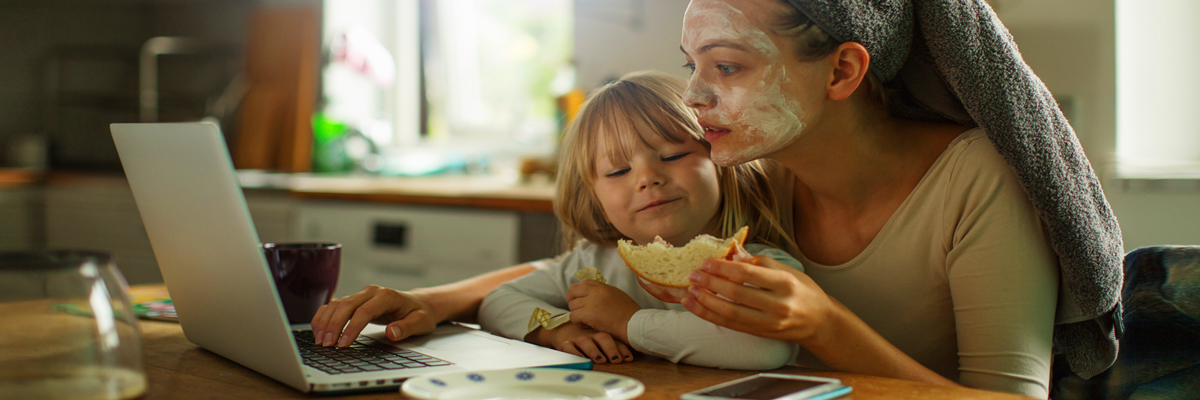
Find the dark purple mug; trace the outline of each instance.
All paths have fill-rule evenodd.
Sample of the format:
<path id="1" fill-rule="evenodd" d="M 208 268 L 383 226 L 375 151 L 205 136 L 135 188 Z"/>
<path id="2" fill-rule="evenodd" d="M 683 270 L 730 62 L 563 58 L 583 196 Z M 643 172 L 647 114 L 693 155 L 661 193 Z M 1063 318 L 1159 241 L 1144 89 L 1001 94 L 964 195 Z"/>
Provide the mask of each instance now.
<path id="1" fill-rule="evenodd" d="M 309 323 L 319 308 L 331 300 L 336 287 L 340 268 L 341 245 L 332 243 L 265 243 L 261 246 L 271 273 L 274 278 L 282 303 L 290 324 Z"/>

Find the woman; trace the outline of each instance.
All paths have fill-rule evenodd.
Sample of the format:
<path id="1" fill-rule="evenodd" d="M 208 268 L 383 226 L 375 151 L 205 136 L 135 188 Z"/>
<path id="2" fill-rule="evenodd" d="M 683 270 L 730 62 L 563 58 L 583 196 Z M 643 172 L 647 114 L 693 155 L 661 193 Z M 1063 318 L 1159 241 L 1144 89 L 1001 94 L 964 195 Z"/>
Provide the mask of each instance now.
<path id="1" fill-rule="evenodd" d="M 1004 136 L 1052 137 L 1053 157 L 1082 158 L 1069 127 L 1044 98 L 1034 102 L 996 88 L 986 68 L 993 65 L 1018 66 L 1002 78 L 1034 83 L 1033 97 L 1048 95 L 1015 54 L 1015 49 L 985 4 L 925 6 L 923 2 L 840 2 L 757 0 L 695 0 L 687 11 L 682 49 L 695 71 L 687 94 L 705 123 L 714 161 L 729 165 L 763 157 L 780 162 L 780 181 L 795 214 L 783 219 L 794 229 L 808 276 L 766 261 L 765 268 L 742 263 L 710 262 L 695 277 L 696 284 L 682 303 L 694 313 L 717 324 L 765 337 L 792 340 L 810 351 L 812 358 L 797 360 L 802 365 L 819 362 L 837 370 L 1046 396 L 1052 344 L 1084 361 L 1070 365 L 1085 378 L 1112 364 L 1100 315 L 1110 311 L 1121 278 L 1104 275 L 1120 264 L 1119 232 L 1086 162 L 1073 159 L 1042 180 L 1055 184 L 1083 182 L 1084 190 L 1041 193 L 1038 165 Z M 355 332 L 376 316 L 388 314 L 381 322 L 400 319 L 402 335 L 426 331 L 452 311 L 470 314 L 483 296 L 470 291 L 401 293 L 370 287 L 362 293 L 334 303 L 314 320 L 314 328 L 336 332 L 350 318 L 346 333 Z M 917 90 L 922 65 L 952 86 L 951 103 L 939 103 L 924 90 L 891 93 L 897 81 Z M 992 35 L 968 44 L 933 36 L 927 43 L 911 28 L 914 12 L 922 25 L 921 33 L 938 35 L 946 20 Z M 1071 348 L 1073 341 L 1053 343 L 1079 325 L 1101 333 L 1098 353 Z M 970 75 L 976 66 L 953 64 L 975 50 L 1011 47 L 1000 59 L 983 59 L 983 75 Z M 455 284 L 482 293 L 501 280 L 529 269 L 526 265 Z M 1104 279 L 1078 279 L 1080 254 L 1096 254 L 1093 267 Z M 893 114 L 932 116 L 944 122 L 922 122 L 897 118 Z M 904 109 L 904 102 L 914 98 L 934 107 Z M 806 20 L 805 13 L 825 20 L 826 31 Z M 907 15 L 909 24 L 890 24 L 893 15 Z M 1057 303 L 1059 274 L 1068 289 Z M 931 53 L 933 64 L 912 63 Z M 1055 321 L 1074 323 L 1055 331 Z M 827 31 L 847 40 L 830 40 Z M 1098 252 L 1085 244 L 1099 241 Z"/>
<path id="2" fill-rule="evenodd" d="M 761 336 L 797 342 L 828 367 L 838 370 L 968 386 L 1047 397 L 1059 279 L 1059 252 L 1068 286 L 1063 301 L 1078 308 L 1080 291 L 1115 294 L 1120 280 L 1076 280 L 1079 270 L 1120 271 L 1120 233 L 1095 183 L 1090 204 L 1061 206 L 1068 194 L 1035 206 L 1040 184 L 1080 181 L 1094 185 L 1095 179 L 1058 111 L 1037 100 L 1020 103 L 1021 95 L 1050 96 L 1022 62 L 990 9 L 981 4 L 927 5 L 923 2 L 865 2 L 693 0 L 685 16 L 682 49 L 693 72 L 688 99 L 700 112 L 715 161 L 729 165 L 766 157 L 785 166 L 784 183 L 792 183 L 794 229 L 807 275 L 765 260 L 766 269 L 743 263 L 712 261 L 692 277 L 695 284 L 682 302 L 690 311 L 717 324 Z M 889 110 L 886 97 L 911 98 L 911 93 L 887 93 L 877 77 L 916 87 L 910 71 L 900 71 L 894 37 L 904 37 L 903 10 L 912 6 L 921 30 L 913 47 L 931 57 L 966 110 L 941 113 L 985 129 L 897 118 Z M 1055 144 L 1076 145 L 1062 149 L 1066 178 L 1044 177 L 1032 162 L 1042 160 L 1011 137 L 1063 134 Z M 1044 230 L 1063 237 L 1084 236 L 1102 245 L 1062 243 L 1054 249 Z M 1078 267 L 1078 251 L 1092 247 L 1103 256 L 1091 266 Z M 837 41 L 804 14 L 823 19 L 839 36 L 861 39 Z M 1091 318 L 1112 309 L 1112 297 L 1088 304 L 1100 306 Z M 1083 219 L 1095 212 L 1099 223 L 1061 224 L 1061 219 Z M 1058 320 L 1069 322 L 1081 312 L 1058 308 Z M 990 79 L 955 81 L 972 73 Z M 1003 78 L 1030 84 L 996 85 Z M 1113 354 L 1077 350 L 1067 355 Z M 974 51 L 987 57 L 964 61 Z M 1093 235 L 1096 224 L 1108 229 Z"/>
<path id="3" fill-rule="evenodd" d="M 807 276 L 763 259 L 764 269 L 734 262 L 708 262 L 682 303 L 696 315 L 727 327 L 800 344 L 824 365 L 837 370 L 936 383 L 965 385 L 1046 397 L 1048 386 L 1058 274 L 1054 252 L 1042 232 L 1036 209 L 1027 201 L 1018 181 L 982 131 L 957 124 L 925 122 L 892 117 L 883 101 L 883 88 L 873 81 L 872 55 L 860 42 L 835 42 L 795 8 L 781 1 L 692 1 L 684 20 L 683 52 L 694 71 L 687 100 L 700 111 L 714 161 L 728 165 L 766 157 L 786 167 L 794 211 L 791 219 Z M 742 289 L 742 282 L 759 286 L 762 290 Z M 718 293 L 740 304 L 719 300 Z"/>

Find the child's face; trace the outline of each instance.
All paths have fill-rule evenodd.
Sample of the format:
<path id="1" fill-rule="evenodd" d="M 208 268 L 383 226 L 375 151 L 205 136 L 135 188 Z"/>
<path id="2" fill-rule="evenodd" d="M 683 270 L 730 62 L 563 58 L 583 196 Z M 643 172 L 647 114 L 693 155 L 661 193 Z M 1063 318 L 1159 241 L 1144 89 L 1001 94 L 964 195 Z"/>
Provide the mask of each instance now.
<path id="1" fill-rule="evenodd" d="M 618 230 L 640 244 L 650 243 L 657 235 L 675 245 L 683 245 L 699 234 L 710 233 L 716 225 L 721 199 L 716 166 L 710 159 L 708 150 L 700 141 L 688 140 L 684 143 L 673 143 L 656 134 L 639 120 L 635 126 L 652 147 L 635 140 L 637 145 L 630 149 L 629 159 L 609 159 L 607 149 L 600 146 L 596 163 L 596 182 L 593 189 L 600 202 L 607 220 Z"/>

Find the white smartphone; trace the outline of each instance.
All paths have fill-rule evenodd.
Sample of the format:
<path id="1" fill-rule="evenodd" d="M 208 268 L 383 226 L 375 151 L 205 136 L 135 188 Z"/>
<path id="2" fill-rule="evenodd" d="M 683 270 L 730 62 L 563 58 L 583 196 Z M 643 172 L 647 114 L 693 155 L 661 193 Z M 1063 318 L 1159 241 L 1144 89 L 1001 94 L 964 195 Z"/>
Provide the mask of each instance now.
<path id="1" fill-rule="evenodd" d="M 841 384 L 840 380 L 834 378 L 768 373 L 761 373 L 683 394 L 680 398 L 684 400 L 815 400 L 830 399 L 841 396 L 850 392 L 851 388 Z"/>

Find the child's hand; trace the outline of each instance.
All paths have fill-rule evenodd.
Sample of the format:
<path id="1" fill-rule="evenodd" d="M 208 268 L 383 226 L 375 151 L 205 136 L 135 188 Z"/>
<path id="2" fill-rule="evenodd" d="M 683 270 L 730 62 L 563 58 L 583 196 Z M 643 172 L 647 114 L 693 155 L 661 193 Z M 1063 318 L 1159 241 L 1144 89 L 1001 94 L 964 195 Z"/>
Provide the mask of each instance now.
<path id="1" fill-rule="evenodd" d="M 547 347 L 552 347 L 560 351 L 592 359 L 597 363 L 611 363 L 616 364 L 633 361 L 632 352 L 626 344 L 616 340 L 610 334 L 586 328 L 574 323 L 566 323 L 552 330 L 539 328 L 526 337 L 527 341 Z"/>
<path id="2" fill-rule="evenodd" d="M 572 322 L 603 332 L 613 335 L 622 341 L 628 344 L 627 326 L 630 319 L 641 308 L 628 294 L 613 286 L 592 280 L 586 280 L 581 283 L 572 285 L 567 292 L 567 297 Z"/>

